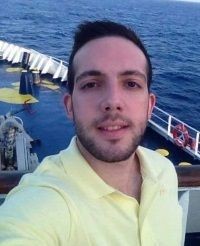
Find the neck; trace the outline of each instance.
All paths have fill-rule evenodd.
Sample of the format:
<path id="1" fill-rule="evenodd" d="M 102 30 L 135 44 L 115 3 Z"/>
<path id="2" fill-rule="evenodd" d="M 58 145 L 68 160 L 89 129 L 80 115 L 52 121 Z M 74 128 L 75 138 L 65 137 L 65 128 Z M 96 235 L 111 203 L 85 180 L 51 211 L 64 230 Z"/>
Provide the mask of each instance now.
<path id="1" fill-rule="evenodd" d="M 93 170 L 109 185 L 116 189 L 125 194 L 133 197 L 138 200 L 139 203 L 140 199 L 140 195 L 142 180 L 140 169 L 140 165 L 139 160 L 136 154 L 134 152 L 130 158 L 124 161 L 111 163 L 105 162 L 97 159 L 86 150 L 82 145 L 78 139 L 77 141 L 77 145 L 81 153 Z"/>

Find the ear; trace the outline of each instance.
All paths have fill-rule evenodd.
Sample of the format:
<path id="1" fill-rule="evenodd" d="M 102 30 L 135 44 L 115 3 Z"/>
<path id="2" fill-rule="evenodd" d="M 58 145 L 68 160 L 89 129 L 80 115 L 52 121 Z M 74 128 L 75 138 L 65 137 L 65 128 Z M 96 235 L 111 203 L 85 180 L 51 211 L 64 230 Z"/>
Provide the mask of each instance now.
<path id="1" fill-rule="evenodd" d="M 156 98 L 155 94 L 151 93 L 149 95 L 149 104 L 148 108 L 149 106 L 148 111 L 148 121 L 151 117 L 151 115 L 156 102 Z"/>
<path id="2" fill-rule="evenodd" d="M 64 96 L 64 100 L 63 98 L 65 108 L 67 113 L 67 115 L 69 118 L 69 119 L 73 120 L 74 116 L 73 118 L 73 109 L 72 100 L 72 96 L 68 93 L 67 92 Z"/>

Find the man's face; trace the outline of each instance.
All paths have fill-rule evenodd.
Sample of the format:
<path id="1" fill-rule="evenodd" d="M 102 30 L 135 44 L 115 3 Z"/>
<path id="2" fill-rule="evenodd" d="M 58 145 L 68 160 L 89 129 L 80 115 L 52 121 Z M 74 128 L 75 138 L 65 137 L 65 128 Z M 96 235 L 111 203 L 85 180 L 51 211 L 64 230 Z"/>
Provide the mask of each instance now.
<path id="1" fill-rule="evenodd" d="M 106 37 L 93 40 L 87 43 L 75 54 L 73 66 L 75 71 L 74 90 L 72 96 L 66 95 L 65 102 L 69 117 L 74 120 L 76 133 L 78 138 L 78 142 L 82 148 L 91 154 L 97 159 L 108 162 L 118 162 L 128 159 L 135 151 L 140 142 L 145 130 L 147 122 L 150 117 L 155 101 L 154 95 L 148 93 L 147 82 L 147 64 L 146 59 L 141 50 L 130 41 L 120 37 Z"/>

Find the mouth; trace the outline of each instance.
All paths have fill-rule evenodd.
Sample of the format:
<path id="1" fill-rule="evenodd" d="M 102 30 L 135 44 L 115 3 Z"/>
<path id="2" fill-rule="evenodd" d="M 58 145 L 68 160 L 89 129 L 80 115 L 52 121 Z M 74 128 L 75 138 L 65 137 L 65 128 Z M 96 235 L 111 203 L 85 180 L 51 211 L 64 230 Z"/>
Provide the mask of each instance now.
<path id="1" fill-rule="evenodd" d="M 112 131 L 110 132 L 116 131 L 127 128 L 128 126 L 128 124 L 124 123 L 123 124 L 121 123 L 122 124 L 116 123 L 111 123 L 113 124 L 109 124 L 101 125 L 97 127 L 99 130 L 106 131 Z"/>
<path id="2" fill-rule="evenodd" d="M 124 135 L 125 134 L 127 129 L 129 128 L 129 124 L 127 122 L 123 121 L 106 121 L 97 126 L 97 128 L 100 134 L 105 138 L 109 140 L 114 140 L 121 139 Z"/>

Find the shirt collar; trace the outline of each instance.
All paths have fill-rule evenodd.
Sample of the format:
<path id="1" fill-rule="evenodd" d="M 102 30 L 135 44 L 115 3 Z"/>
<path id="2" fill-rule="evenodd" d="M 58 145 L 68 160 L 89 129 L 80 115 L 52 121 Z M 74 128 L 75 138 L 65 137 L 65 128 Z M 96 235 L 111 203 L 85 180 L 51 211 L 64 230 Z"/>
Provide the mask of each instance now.
<path id="1" fill-rule="evenodd" d="M 149 179 L 153 181 L 153 182 L 157 182 L 158 180 L 159 171 L 157 167 L 158 166 L 153 164 L 155 163 L 154 156 L 156 155 L 152 155 L 152 150 L 147 149 L 141 146 L 140 145 L 137 149 L 136 153 L 138 157 L 140 163 L 141 173 L 143 180 L 145 179 Z"/>
<path id="2" fill-rule="evenodd" d="M 73 178 L 77 184 L 81 186 L 90 197 L 97 199 L 110 194 L 117 191 L 117 190 L 105 183 L 91 167 L 81 154 L 77 146 L 76 141 L 76 137 L 73 137 L 68 148 L 65 150 L 61 151 L 61 159 L 65 172 Z M 152 167 L 154 161 L 150 157 L 148 150 L 142 147 L 138 147 L 136 153 L 139 159 L 140 164 L 141 168 L 141 172 L 143 180 L 146 179 L 150 179 L 155 182 L 157 182 L 158 171 Z"/>

